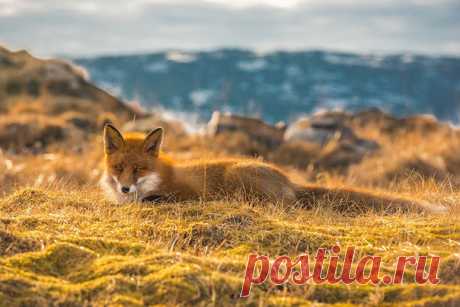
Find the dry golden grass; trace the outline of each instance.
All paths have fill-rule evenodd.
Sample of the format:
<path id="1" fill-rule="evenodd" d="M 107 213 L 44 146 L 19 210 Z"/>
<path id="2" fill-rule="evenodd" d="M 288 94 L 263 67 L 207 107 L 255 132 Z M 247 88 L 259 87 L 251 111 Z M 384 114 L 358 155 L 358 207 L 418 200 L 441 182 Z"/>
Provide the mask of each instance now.
<path id="1" fill-rule="evenodd" d="M 166 304 L 231 305 L 237 304 L 298 305 L 310 303 L 388 305 L 421 304 L 437 301 L 439 306 L 448 302 L 460 303 L 459 290 L 460 259 L 458 255 L 460 232 L 458 215 L 435 217 L 369 215 L 356 217 L 342 217 L 331 211 L 319 209 L 309 211 L 283 207 L 278 204 L 259 205 L 227 202 L 116 206 L 106 202 L 95 190 L 28 189 L 19 190 L 0 201 L 2 239 L 0 269 L 0 298 L 13 304 L 46 305 L 52 302 L 67 305 L 91 304 L 96 305 L 120 305 L 131 306 L 162 303 Z M 356 246 L 361 255 L 367 254 L 382 255 L 385 264 L 384 271 L 390 271 L 397 255 L 438 255 L 443 257 L 440 275 L 443 284 L 435 286 L 419 286 L 408 281 L 404 286 L 352 286 L 336 285 L 295 287 L 288 285 L 282 287 L 256 286 L 251 297 L 244 300 L 238 298 L 247 255 L 254 251 L 269 255 L 290 255 L 294 257 L 303 252 L 314 253 L 318 247 L 330 247 L 338 242 L 343 246 Z M 451 194 L 449 198 L 459 199 L 459 194 Z M 406 276 L 413 276 L 414 272 L 410 269 Z"/>
<path id="2" fill-rule="evenodd" d="M 409 185 L 411 180 L 424 181 L 428 179 L 436 182 L 441 186 L 452 188 L 459 186 L 460 164 L 460 133 L 454 129 L 443 130 L 430 133 L 423 133 L 419 131 L 398 134 L 394 136 L 383 134 L 373 128 L 361 133 L 378 141 L 382 149 L 376 154 L 369 157 L 358 164 L 351 166 L 347 176 L 354 179 L 359 184 L 384 186 L 399 190 Z"/>
<path id="3" fill-rule="evenodd" d="M 0 306 L 144 306 L 149 305 L 250 306 L 350 306 L 460 306 L 460 133 L 426 118 L 395 119 L 376 111 L 365 112 L 347 120 L 358 136 L 377 141 L 381 149 L 361 159 L 351 153 L 339 142 L 332 142 L 323 147 L 310 144 L 284 144 L 274 150 L 253 140 L 243 133 L 231 133 L 212 139 L 202 136 L 189 136 L 178 133 L 181 129 L 168 129 L 164 149 L 176 159 L 209 158 L 228 156 L 249 156 L 277 163 L 297 181 L 311 181 L 328 187 L 349 186 L 366 187 L 376 194 L 389 192 L 448 206 L 451 213 L 443 216 L 385 215 L 376 212 L 355 216 L 342 216 L 332 210 L 333 200 L 314 204 L 312 210 L 285 207 L 281 204 L 226 201 L 206 203 L 146 204 L 113 205 L 104 199 L 97 186 L 102 170 L 102 146 L 99 131 L 105 121 L 124 122 L 140 114 L 87 82 L 82 74 L 63 62 L 39 60 L 22 51 L 14 53 L 0 47 L 0 54 L 7 59 L 0 75 L 0 219 Z M 254 287 L 250 299 L 239 299 L 247 255 L 253 251 L 274 257 L 280 255 L 296 256 L 305 252 L 312 254 L 320 247 L 329 248 L 336 244 L 356 247 L 360 254 L 382 255 L 385 272 L 391 272 L 397 255 L 438 255 L 442 257 L 439 275 L 442 284 L 434 286 L 415 285 L 413 281 L 414 270 L 409 268 L 404 285 L 352 286 L 339 285 L 272 286 L 268 283 Z"/>
<path id="4" fill-rule="evenodd" d="M 299 180 L 311 179 L 326 186 L 364 185 L 378 193 L 388 191 L 449 206 L 452 214 L 434 217 L 411 214 L 386 216 L 375 213 L 352 217 L 341 216 L 330 209 L 333 204 L 317 203 L 312 210 L 285 207 L 280 204 L 256 204 L 237 202 L 114 205 L 104 200 L 97 187 L 97 181 L 101 173 L 101 145 L 99 137 L 91 138 L 78 148 L 50 147 L 47 153 L 14 155 L 5 151 L 0 157 L 0 188 L 3 196 L 0 200 L 0 301 L 9 305 L 46 306 L 51 305 L 140 306 L 158 304 L 189 305 L 248 305 L 277 306 L 334 304 L 339 305 L 383 305 L 454 306 L 460 304 L 460 205 L 460 192 L 449 182 L 441 182 L 412 173 L 390 181 L 370 180 L 365 178 L 380 178 L 376 166 L 386 169 L 398 168 L 398 162 L 422 155 L 431 163 L 434 156 L 439 155 L 446 161 L 454 158 L 457 141 L 443 137 L 430 139 L 430 147 L 422 137 L 399 142 L 381 140 L 383 147 L 381 151 L 352 168 L 349 174 L 336 175 L 332 172 L 317 173 L 311 169 L 289 170 Z M 417 285 L 410 281 L 415 271 L 408 269 L 406 284 L 389 286 L 308 285 L 301 287 L 289 285 L 274 287 L 269 284 L 254 287 L 250 299 L 239 298 L 247 256 L 251 251 L 274 256 L 287 254 L 294 257 L 303 252 L 314 253 L 318 247 L 330 247 L 337 243 L 343 246 L 355 246 L 361 254 L 382 255 L 385 273 L 391 271 L 397 255 L 438 255 L 442 257 L 440 276 L 442 285 L 430 286 Z M 228 156 L 228 151 L 237 148 L 242 141 L 228 142 L 230 149 L 210 144 L 206 138 L 172 136 L 166 139 L 165 149 L 177 158 Z M 286 162 L 290 155 L 289 151 L 284 151 Z"/>

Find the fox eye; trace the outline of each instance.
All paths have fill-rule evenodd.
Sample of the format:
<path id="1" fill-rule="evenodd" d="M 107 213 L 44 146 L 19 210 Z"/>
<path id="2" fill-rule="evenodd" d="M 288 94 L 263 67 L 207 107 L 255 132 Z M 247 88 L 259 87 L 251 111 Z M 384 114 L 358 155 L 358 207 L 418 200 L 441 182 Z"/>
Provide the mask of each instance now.
<path id="1" fill-rule="evenodd" d="M 134 168 L 134 172 L 137 173 L 138 173 L 145 170 L 145 167 L 139 166 L 135 166 Z"/>
<path id="2" fill-rule="evenodd" d="M 124 171 L 123 170 L 123 166 L 122 164 L 118 164 L 114 166 L 115 171 L 120 172 Z"/>

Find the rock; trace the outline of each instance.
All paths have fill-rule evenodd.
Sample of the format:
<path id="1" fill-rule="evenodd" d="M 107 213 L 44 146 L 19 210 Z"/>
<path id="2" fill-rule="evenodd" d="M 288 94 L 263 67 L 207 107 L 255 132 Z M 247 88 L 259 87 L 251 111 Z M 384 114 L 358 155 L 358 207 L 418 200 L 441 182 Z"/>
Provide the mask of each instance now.
<path id="1" fill-rule="evenodd" d="M 319 157 L 314 164 L 315 168 L 323 170 L 331 170 L 341 172 L 345 172 L 351 165 L 356 164 L 361 162 L 365 155 L 373 151 L 374 150 L 368 151 L 364 150 L 363 148 L 351 143 L 337 143 L 331 148 L 322 153 Z"/>
<path id="2" fill-rule="evenodd" d="M 318 144 L 324 146 L 332 141 L 335 141 L 341 143 L 346 143 L 350 146 L 355 146 L 357 151 L 371 151 L 378 148 L 378 144 L 373 141 L 364 139 L 357 137 L 353 130 L 346 125 L 347 113 L 337 112 L 328 112 L 317 114 L 309 118 L 302 118 L 288 127 L 284 136 L 284 140 L 288 142 L 301 141 Z"/>
<path id="3" fill-rule="evenodd" d="M 54 120 L 50 120 L 43 118 L 28 116 L 17 120 L 0 118 L 0 147 L 7 150 L 12 149 L 16 151 L 27 150 L 41 150 L 47 146 L 54 143 L 62 142 L 67 136 L 68 131 L 67 127 Z"/>
<path id="4" fill-rule="evenodd" d="M 359 162 L 367 155 L 379 149 L 378 143 L 372 140 L 369 140 L 358 137 L 354 131 L 347 124 L 350 114 L 342 112 L 325 112 L 316 114 L 308 118 L 302 118 L 292 124 L 287 128 L 284 139 L 287 144 L 293 143 L 315 144 L 323 148 L 318 156 L 313 163 L 314 167 L 319 169 L 344 171 L 351 165 Z"/>
<path id="5" fill-rule="evenodd" d="M 86 114 L 77 112 L 67 112 L 63 114 L 62 113 L 61 117 L 64 121 L 71 124 L 75 127 L 86 132 L 94 132 L 98 129 L 102 129 L 102 127 L 99 127 L 98 124 L 97 120 L 93 117 L 87 116 Z"/>
<path id="6" fill-rule="evenodd" d="M 396 137 L 402 133 L 412 133 L 416 132 L 425 135 L 429 133 L 437 133 L 441 132 L 445 133 L 449 133 L 451 129 L 450 125 L 439 121 L 433 115 L 425 114 L 413 115 L 399 118 L 384 112 L 377 108 L 373 108 L 359 112 L 353 115 L 349 115 L 345 121 L 352 127 L 357 129 L 373 127 L 378 129 L 382 133 L 391 137 Z"/>
<path id="7" fill-rule="evenodd" d="M 127 123 L 122 126 L 122 131 L 129 132 L 142 132 L 147 133 L 158 127 L 161 127 L 165 129 L 165 133 L 169 135 L 171 134 L 176 135 L 184 135 L 186 132 L 184 127 L 179 121 L 167 120 L 162 117 L 163 116 L 157 115 L 153 115 L 148 117 L 127 122 Z"/>
<path id="8" fill-rule="evenodd" d="M 259 119 L 229 114 L 223 114 L 219 112 L 214 112 L 207 126 L 207 134 L 210 136 L 216 136 L 223 133 L 230 132 L 241 132 L 247 135 L 253 140 L 263 144 L 270 148 L 277 148 L 283 141 L 283 137 L 285 130 L 285 126 L 283 125 L 273 126 L 266 123 Z"/>

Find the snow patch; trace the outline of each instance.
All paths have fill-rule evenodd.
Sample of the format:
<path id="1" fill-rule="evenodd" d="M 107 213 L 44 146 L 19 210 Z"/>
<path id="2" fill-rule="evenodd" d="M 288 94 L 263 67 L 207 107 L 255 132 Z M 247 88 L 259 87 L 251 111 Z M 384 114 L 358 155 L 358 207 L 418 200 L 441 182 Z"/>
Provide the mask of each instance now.
<path id="1" fill-rule="evenodd" d="M 285 70 L 285 72 L 288 78 L 292 78 L 292 79 L 301 77 L 303 75 L 303 71 L 296 65 L 289 65 Z"/>
<path id="2" fill-rule="evenodd" d="M 416 57 L 412 54 L 406 53 L 401 56 L 401 62 L 405 64 L 409 64 L 414 62 L 415 58 Z"/>
<path id="3" fill-rule="evenodd" d="M 166 59 L 173 62 L 182 63 L 188 63 L 192 62 L 196 60 L 196 56 L 194 54 L 190 53 L 175 51 L 171 51 L 166 54 Z"/>
<path id="4" fill-rule="evenodd" d="M 206 105 L 213 96 L 214 95 L 214 91 L 209 89 L 198 89 L 193 91 L 189 94 L 189 98 L 193 101 L 192 102 L 196 107 L 200 107 Z"/>
<path id="5" fill-rule="evenodd" d="M 329 53 L 324 55 L 323 59 L 327 62 L 333 64 L 345 65 L 350 66 L 359 66 L 380 67 L 382 64 L 383 58 L 382 56 L 370 55 L 361 56 L 342 54 L 337 54 Z"/>
<path id="6" fill-rule="evenodd" d="M 298 98 L 298 97 L 293 86 L 290 82 L 286 81 L 281 85 L 282 96 L 280 97 L 283 98 L 285 100 L 294 100 Z"/>
<path id="7" fill-rule="evenodd" d="M 237 63 L 237 66 L 240 70 L 252 72 L 257 71 L 264 69 L 267 65 L 266 61 L 263 59 L 254 59 L 256 60 L 248 61 L 241 61 Z"/>
<path id="8" fill-rule="evenodd" d="M 154 73 L 164 73 L 168 71 L 169 67 L 168 63 L 164 61 L 156 61 L 158 62 L 153 62 L 146 65 L 145 68 L 146 71 Z"/>
<path id="9" fill-rule="evenodd" d="M 165 120 L 165 121 L 169 121 L 173 122 L 175 121 L 180 122 L 183 126 L 186 132 L 190 134 L 200 132 L 206 125 L 202 120 L 199 114 L 194 112 L 184 112 L 165 108 L 161 106 L 157 106 L 148 110 L 154 114 L 161 114 L 161 118 Z"/>
<path id="10" fill-rule="evenodd" d="M 344 96 L 350 93 L 350 89 L 345 85 L 344 84 L 329 82 L 331 83 L 322 83 L 314 84 L 312 87 L 312 92 L 316 95 L 320 97 L 337 97 Z"/>
<path id="11" fill-rule="evenodd" d="M 111 94 L 116 97 L 122 97 L 123 91 L 121 86 L 117 84 L 107 81 L 99 81 L 98 84 L 100 87 Z"/>

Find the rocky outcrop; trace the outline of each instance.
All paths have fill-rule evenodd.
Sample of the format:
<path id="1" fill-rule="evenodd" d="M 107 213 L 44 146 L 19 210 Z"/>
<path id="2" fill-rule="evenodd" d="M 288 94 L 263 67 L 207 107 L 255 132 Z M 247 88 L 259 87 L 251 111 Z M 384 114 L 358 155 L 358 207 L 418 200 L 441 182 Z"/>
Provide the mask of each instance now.
<path id="1" fill-rule="evenodd" d="M 355 147 L 355 150 L 359 152 L 365 152 L 372 151 L 378 148 L 378 145 L 375 141 L 359 138 L 351 128 L 346 123 L 346 113 L 331 112 L 329 113 L 320 113 L 308 118 L 302 118 L 290 125 L 288 127 L 284 136 L 284 140 L 288 142 L 299 141 L 314 143 L 324 146 L 333 141 L 346 144 L 350 147 Z"/>
<path id="2" fill-rule="evenodd" d="M 286 128 L 283 125 L 273 126 L 266 123 L 259 119 L 240 116 L 226 113 L 214 112 L 211 119 L 208 124 L 207 129 L 207 134 L 210 136 L 216 136 L 225 133 L 242 132 L 248 136 L 253 140 L 265 145 L 266 146 L 273 149 L 279 146 L 283 141 L 283 136 Z"/>
<path id="3" fill-rule="evenodd" d="M 88 82 L 88 77 L 83 69 L 66 62 L 52 59 L 46 60 L 35 58 L 25 51 L 12 52 L 0 47 L 0 97 L 3 112 L 7 112 L 9 108 L 17 106 L 17 102 L 31 104 L 40 104 L 40 113 L 54 115 L 76 110 L 95 116 L 103 112 L 111 112 L 121 119 L 128 120 L 140 114 L 111 95 Z"/>
<path id="4" fill-rule="evenodd" d="M 402 133 L 419 133 L 424 134 L 444 132 L 448 132 L 452 130 L 450 125 L 444 122 L 440 122 L 433 115 L 427 114 L 421 114 L 404 117 L 398 117 L 387 113 L 377 108 L 371 108 L 354 114 L 342 112 L 342 121 L 354 129 L 357 130 L 364 128 L 375 128 L 383 135 L 390 137 L 395 137 Z"/>
<path id="5" fill-rule="evenodd" d="M 134 131 L 139 132 L 143 132 L 147 133 L 158 127 L 162 127 L 165 131 L 167 135 L 184 135 L 186 132 L 184 126 L 180 122 L 171 120 L 165 120 L 162 116 L 158 115 L 150 115 L 150 116 L 140 119 L 130 121 L 124 124 L 121 130 L 127 132 L 132 132 Z"/>

